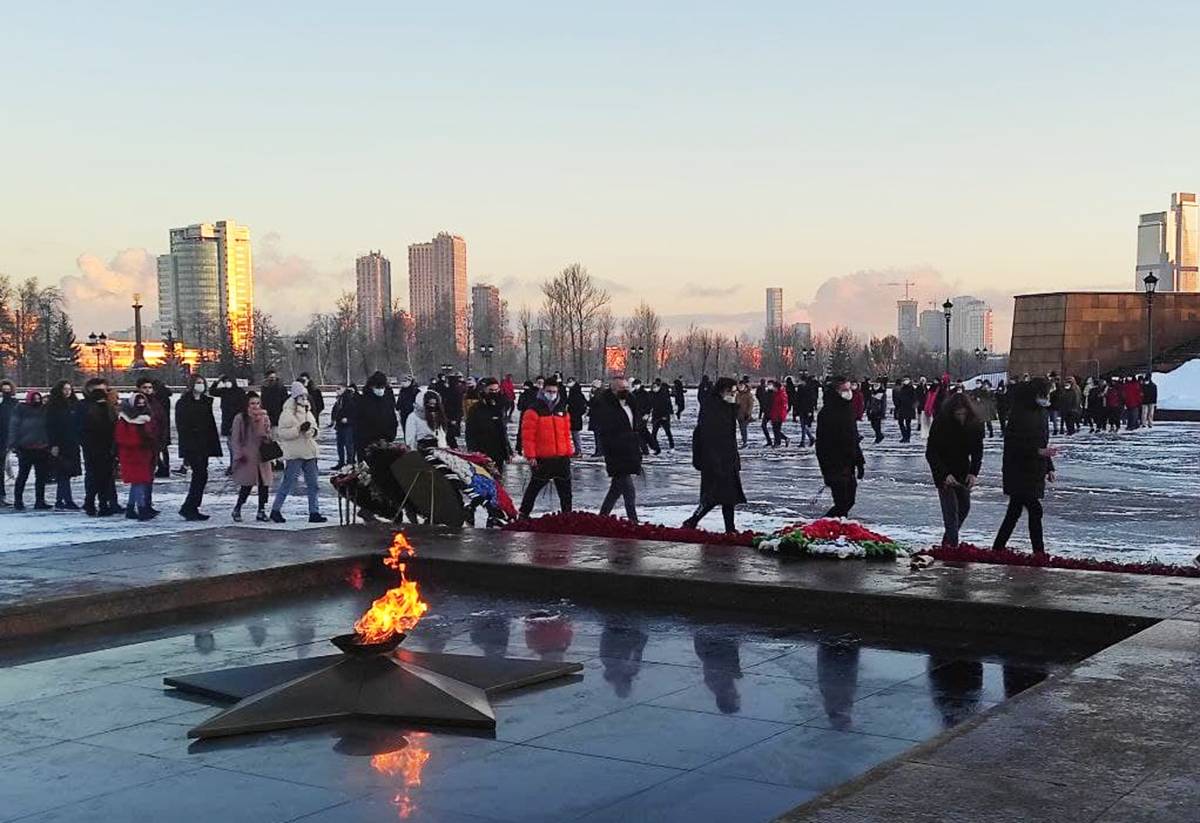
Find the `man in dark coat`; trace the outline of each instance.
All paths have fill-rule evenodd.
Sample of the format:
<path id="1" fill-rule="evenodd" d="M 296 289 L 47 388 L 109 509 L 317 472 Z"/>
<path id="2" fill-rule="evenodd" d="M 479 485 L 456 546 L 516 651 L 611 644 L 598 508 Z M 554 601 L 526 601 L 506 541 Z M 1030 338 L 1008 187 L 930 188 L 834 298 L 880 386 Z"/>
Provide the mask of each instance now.
<path id="1" fill-rule="evenodd" d="M 461 435 L 464 410 L 464 398 L 466 390 L 465 384 L 460 375 L 449 375 L 446 379 L 445 388 L 440 392 L 443 399 L 443 407 L 447 420 L 448 437 L 455 439 Z"/>
<path id="2" fill-rule="evenodd" d="M 512 455 L 512 448 L 507 437 L 507 417 L 504 399 L 498 381 L 489 377 L 480 381 L 480 401 L 474 404 L 468 414 L 465 423 L 466 446 L 469 450 L 485 454 L 494 462 L 501 473 Z"/>
<path id="3" fill-rule="evenodd" d="M 656 440 L 651 437 L 649 427 L 647 422 L 653 410 L 651 394 L 639 379 L 633 379 L 630 396 L 632 407 L 636 414 L 635 422 L 641 443 L 641 452 L 645 455 L 652 451 L 657 455 L 661 453 L 661 449 Z"/>
<path id="4" fill-rule="evenodd" d="M 588 401 L 581 386 L 573 377 L 566 381 L 566 404 L 571 423 L 571 434 L 576 455 L 582 455 L 582 447 L 581 432 L 583 428 L 583 419 L 588 410 Z"/>
<path id="5" fill-rule="evenodd" d="M 977 406 L 962 393 L 952 396 L 931 424 L 926 447 L 926 456 L 939 497 L 944 523 L 943 546 L 954 548 L 958 546 L 961 526 L 969 514 L 971 502 L 971 494 L 982 466 L 984 427 L 976 412 Z"/>
<path id="6" fill-rule="evenodd" d="M 412 376 L 405 376 L 399 382 L 399 389 L 396 395 L 396 408 L 399 415 L 399 430 L 404 430 L 408 417 L 413 411 L 420 388 Z"/>
<path id="7" fill-rule="evenodd" d="M 993 550 L 1004 550 L 1023 510 L 1028 512 L 1031 547 L 1035 554 L 1045 553 L 1042 523 L 1043 508 L 1041 503 L 1047 482 L 1053 482 L 1055 476 L 1053 458 L 1057 450 L 1049 446 L 1050 427 L 1048 414 L 1050 386 L 1046 379 L 1039 377 L 1014 386 L 1010 393 L 1012 404 L 1005 437 L 1002 464 L 1003 492 L 1010 497 L 1008 507 L 993 545 Z"/>
<path id="8" fill-rule="evenodd" d="M 209 516 L 199 511 L 208 477 L 208 461 L 210 457 L 220 457 L 222 453 L 219 435 L 212 409 L 213 399 L 207 394 L 207 381 L 197 374 L 193 379 L 191 391 L 180 397 L 176 405 L 176 425 L 180 457 L 189 469 L 191 474 L 188 493 L 179 513 L 186 521 L 206 521 Z"/>
<path id="9" fill-rule="evenodd" d="M 368 378 L 363 394 L 357 400 L 355 406 L 355 417 L 352 423 L 357 460 L 364 461 L 367 448 L 382 442 L 388 445 L 395 440 L 397 432 L 397 419 L 394 400 L 391 395 L 386 376 L 381 372 L 377 371 Z"/>
<path id="10" fill-rule="evenodd" d="M 865 475 L 865 464 L 852 405 L 853 391 L 848 380 L 836 376 L 825 390 L 825 402 L 817 418 L 815 451 L 825 484 L 831 489 L 833 504 L 824 517 L 846 517 L 855 504 L 857 483 Z"/>
<path id="11" fill-rule="evenodd" d="M 169 447 L 171 443 L 171 412 L 172 406 L 171 399 L 173 391 L 159 379 L 152 380 L 154 401 L 151 405 L 152 412 L 156 407 L 161 413 L 158 430 L 159 448 L 155 476 L 159 478 L 166 478 L 170 476 L 170 462 Z"/>
<path id="12" fill-rule="evenodd" d="M 110 404 L 107 395 L 107 384 L 102 378 L 91 378 L 85 383 L 84 398 L 78 405 L 76 411 L 83 458 L 85 499 L 84 510 L 88 516 L 109 516 L 121 510 L 117 504 L 114 474 L 115 452 L 114 434 L 116 421 L 116 412 Z"/>
<path id="13" fill-rule="evenodd" d="M 267 412 L 272 428 L 277 427 L 283 406 L 288 397 L 287 389 L 283 386 L 275 369 L 268 369 L 265 374 L 265 378 L 260 392 L 263 408 Z"/>
<path id="14" fill-rule="evenodd" d="M 911 441 L 912 431 L 912 423 L 916 416 L 917 400 L 917 394 L 910 377 L 906 376 L 893 388 L 892 399 L 895 415 L 901 435 L 900 443 L 907 443 Z"/>
<path id="15" fill-rule="evenodd" d="M 147 407 L 149 411 L 153 427 L 157 434 L 157 445 L 155 459 L 149 470 L 153 472 L 160 467 L 159 460 L 162 452 L 166 451 L 170 439 L 169 432 L 169 411 L 164 410 L 159 401 L 156 385 L 157 381 L 147 377 L 142 377 L 137 384 L 137 391 L 147 397 Z M 143 511 L 153 517 L 159 513 L 152 507 L 153 484 L 147 484 L 145 495 L 145 505 Z M 169 457 L 167 465 L 169 471 Z"/>
<path id="16" fill-rule="evenodd" d="M 674 403 L 676 419 L 680 419 L 685 406 L 685 397 L 686 395 L 684 383 L 681 377 L 677 377 L 673 384 L 672 391 L 672 395 Z"/>
<path id="17" fill-rule="evenodd" d="M 332 467 L 335 471 L 356 461 L 356 453 L 354 447 L 355 426 L 358 402 L 361 398 L 354 383 L 350 383 L 340 392 L 331 412 L 331 427 L 335 428 L 338 462 Z"/>
<path id="18" fill-rule="evenodd" d="M 671 428 L 672 406 L 672 400 L 669 387 L 660 381 L 656 381 L 650 397 L 652 429 L 651 434 L 651 441 L 658 446 L 658 434 L 661 429 L 666 434 L 669 450 L 674 451 L 674 441 Z"/>
<path id="19" fill-rule="evenodd" d="M 225 375 L 221 375 L 209 394 L 220 401 L 221 419 L 220 434 L 225 440 L 227 447 L 232 433 L 233 420 L 246 408 L 246 392 L 237 382 L 235 378 Z M 230 451 L 232 461 L 232 448 Z"/>
<path id="20" fill-rule="evenodd" d="M 700 499 L 698 507 L 683 524 L 684 528 L 697 528 L 700 520 L 716 506 L 721 506 L 726 532 L 735 532 L 735 506 L 746 502 L 740 479 L 740 459 L 737 442 L 737 405 L 734 380 L 722 377 L 715 382 L 710 392 L 700 395 L 698 423 L 693 433 L 693 467 L 701 472 Z"/>
<path id="21" fill-rule="evenodd" d="M 8 506 L 5 488 L 4 458 L 9 449 L 8 434 L 13 411 L 17 404 L 14 384 L 8 379 L 0 381 L 0 506 Z"/>
<path id="22" fill-rule="evenodd" d="M 637 427 L 637 415 L 627 379 L 623 376 L 614 376 L 610 382 L 609 388 L 598 393 L 592 404 L 591 420 L 596 437 L 605 461 L 606 472 L 610 478 L 610 485 L 599 511 L 602 516 L 610 515 L 619 497 L 623 498 L 627 517 L 630 522 L 637 523 L 636 492 L 633 477 L 642 471 L 641 439 Z"/>

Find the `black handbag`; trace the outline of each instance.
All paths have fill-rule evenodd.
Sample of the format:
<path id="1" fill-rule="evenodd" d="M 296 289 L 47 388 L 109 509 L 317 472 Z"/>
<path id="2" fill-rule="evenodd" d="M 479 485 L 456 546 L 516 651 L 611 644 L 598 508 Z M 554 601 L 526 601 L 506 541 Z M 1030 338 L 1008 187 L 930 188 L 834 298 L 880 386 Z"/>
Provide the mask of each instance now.
<path id="1" fill-rule="evenodd" d="M 260 462 L 272 462 L 281 458 L 283 453 L 281 446 L 276 442 L 272 440 L 265 440 L 260 447 Z"/>

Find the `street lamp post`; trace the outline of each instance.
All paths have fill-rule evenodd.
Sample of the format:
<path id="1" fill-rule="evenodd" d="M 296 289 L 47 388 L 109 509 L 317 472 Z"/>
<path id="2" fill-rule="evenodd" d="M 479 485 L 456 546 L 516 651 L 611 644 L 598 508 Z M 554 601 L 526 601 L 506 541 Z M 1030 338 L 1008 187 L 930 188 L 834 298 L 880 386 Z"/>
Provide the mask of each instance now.
<path id="1" fill-rule="evenodd" d="M 492 376 L 492 360 L 495 350 L 495 345 L 488 343 L 478 345 L 478 350 L 485 360 L 487 372 L 487 376 Z"/>
<path id="2" fill-rule="evenodd" d="M 806 371 L 808 370 L 810 362 L 816 357 L 816 352 L 814 348 L 809 347 L 807 348 L 803 348 L 800 353 Z"/>
<path id="3" fill-rule="evenodd" d="M 950 330 L 953 306 L 951 301 L 948 298 L 942 306 L 944 312 L 945 322 L 945 374 L 950 374 Z"/>
<path id="4" fill-rule="evenodd" d="M 88 335 L 86 345 L 93 350 L 96 363 L 96 375 L 102 374 L 101 363 L 102 351 L 106 346 L 108 338 L 106 334 L 102 332 L 98 336 L 94 331 Z"/>
<path id="5" fill-rule="evenodd" d="M 639 346 L 630 347 L 630 354 L 635 364 L 634 373 L 640 373 L 641 361 L 645 354 L 645 346 Z"/>
<path id="6" fill-rule="evenodd" d="M 300 338 L 296 338 L 293 343 L 293 348 L 298 358 L 301 358 L 302 364 L 311 344 L 307 340 Z"/>
<path id="7" fill-rule="evenodd" d="M 1153 380 L 1154 343 L 1153 313 L 1153 300 L 1159 278 L 1151 271 L 1143 280 L 1145 289 L 1147 312 L 1147 380 Z"/>

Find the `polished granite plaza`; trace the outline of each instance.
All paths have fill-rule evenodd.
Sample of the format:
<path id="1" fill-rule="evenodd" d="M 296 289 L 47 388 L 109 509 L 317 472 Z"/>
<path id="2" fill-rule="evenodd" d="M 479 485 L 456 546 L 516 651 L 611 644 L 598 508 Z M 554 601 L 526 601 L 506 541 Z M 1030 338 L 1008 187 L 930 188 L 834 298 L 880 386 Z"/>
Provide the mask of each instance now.
<path id="1" fill-rule="evenodd" d="M 976 639 L 968 646 L 928 636 L 905 642 L 850 629 L 700 612 L 642 610 L 623 604 L 583 603 L 427 587 L 432 609 L 405 643 L 409 649 L 583 663 L 582 677 L 533 687 L 497 697 L 495 735 L 357 722 L 197 743 L 186 739 L 186 730 L 216 713 L 222 706 L 163 689 L 162 676 L 322 655 L 332 651 L 325 638 L 346 630 L 372 595 L 344 586 L 272 601 L 226 605 L 173 624 L 129 627 L 116 636 L 102 629 L 81 629 L 55 644 L 12 645 L 0 664 L 0 821 L 116 820 L 507 821 L 524 820 L 767 821 L 979 714 L 1061 669 L 1084 652 L 1033 655 L 1023 648 Z"/>

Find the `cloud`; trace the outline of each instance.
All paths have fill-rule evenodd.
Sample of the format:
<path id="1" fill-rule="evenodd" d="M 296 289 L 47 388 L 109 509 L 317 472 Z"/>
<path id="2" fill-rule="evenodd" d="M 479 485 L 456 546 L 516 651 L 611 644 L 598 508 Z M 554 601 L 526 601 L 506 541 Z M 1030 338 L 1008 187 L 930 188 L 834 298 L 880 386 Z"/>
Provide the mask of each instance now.
<path id="1" fill-rule="evenodd" d="M 269 232 L 253 248 L 256 307 L 272 315 L 278 327 L 286 331 L 295 331 L 306 325 L 312 313 L 333 311 L 338 296 L 345 290 L 355 290 L 354 268 L 344 267 L 336 270 L 320 267 L 310 259 L 287 252 L 282 248 L 282 238 L 278 233 Z M 393 298 L 398 296 L 397 276 L 393 271 Z"/>
<path id="2" fill-rule="evenodd" d="M 143 312 L 143 324 L 151 324 L 157 317 L 157 267 L 155 255 L 143 248 L 127 248 L 120 251 L 107 262 L 90 253 L 80 254 L 75 261 L 79 273 L 62 277 L 59 284 L 76 331 L 82 336 L 93 330 L 111 330 L 127 328 L 133 325 L 131 304 L 133 293 L 140 293 L 146 308 Z"/>
<path id="3" fill-rule="evenodd" d="M 733 284 L 725 287 L 713 286 L 707 286 L 692 282 L 687 282 L 680 290 L 680 295 L 685 297 L 706 298 L 722 298 L 729 297 L 741 290 L 741 284 Z"/>
<path id="4" fill-rule="evenodd" d="M 719 313 L 718 312 L 671 314 L 661 316 L 663 327 L 682 333 L 692 324 L 700 328 L 705 328 L 736 336 L 744 333 L 755 337 L 761 335 L 765 321 L 765 311 Z"/>

